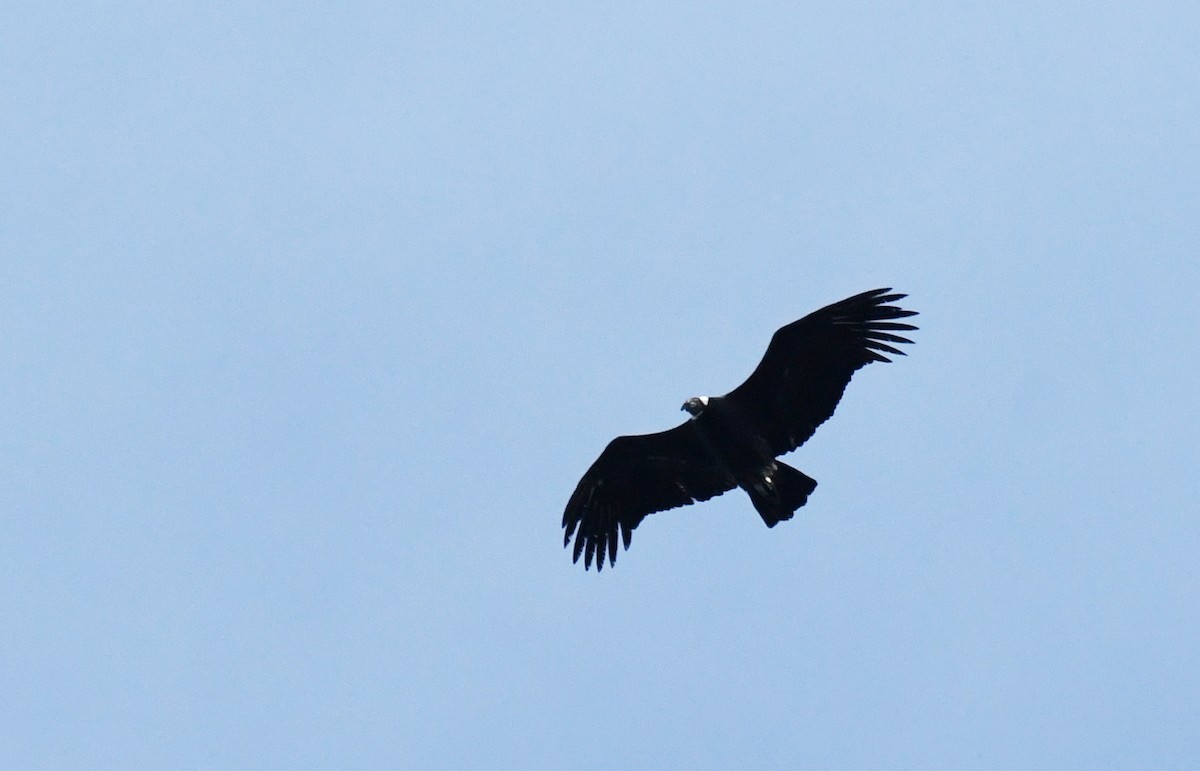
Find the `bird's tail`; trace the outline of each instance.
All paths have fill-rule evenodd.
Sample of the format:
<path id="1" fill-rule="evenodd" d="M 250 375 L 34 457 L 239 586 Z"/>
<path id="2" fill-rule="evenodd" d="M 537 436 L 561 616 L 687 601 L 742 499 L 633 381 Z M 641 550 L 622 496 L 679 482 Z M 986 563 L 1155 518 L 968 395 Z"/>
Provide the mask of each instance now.
<path id="1" fill-rule="evenodd" d="M 774 474 L 767 480 L 760 481 L 745 488 L 751 499 L 754 506 L 768 527 L 773 527 L 780 522 L 792 518 L 795 511 L 806 503 L 809 496 L 816 488 L 817 482 L 800 471 L 776 460 Z"/>

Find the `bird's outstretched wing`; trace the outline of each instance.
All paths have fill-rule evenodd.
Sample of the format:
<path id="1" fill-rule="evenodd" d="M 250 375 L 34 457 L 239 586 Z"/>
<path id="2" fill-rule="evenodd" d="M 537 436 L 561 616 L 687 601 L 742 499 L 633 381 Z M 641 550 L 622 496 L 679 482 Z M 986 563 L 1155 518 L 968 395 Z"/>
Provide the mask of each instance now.
<path id="1" fill-rule="evenodd" d="M 658 433 L 617 437 L 611 442 L 583 476 L 569 500 L 563 515 L 564 547 L 575 537 L 573 560 L 577 562 L 582 553 L 587 569 L 595 558 L 598 570 L 602 569 L 606 556 L 610 565 L 615 563 L 619 533 L 628 549 L 632 531 L 648 514 L 709 499 L 733 488 L 736 482 L 706 451 L 697 434 L 692 420 L 673 429 Z"/>
<path id="2" fill-rule="evenodd" d="M 748 379 L 725 397 L 737 405 L 758 433 L 765 438 L 775 454 L 780 455 L 798 447 L 810 438 L 817 427 L 831 417 L 854 372 L 872 361 L 891 362 L 885 354 L 905 355 L 891 343 L 904 344 L 913 342 L 895 333 L 917 329 L 912 325 L 895 320 L 917 315 L 912 311 L 888 304 L 904 298 L 906 294 L 890 294 L 890 287 L 859 294 L 823 308 L 779 329 L 774 335 L 762 360 Z"/>

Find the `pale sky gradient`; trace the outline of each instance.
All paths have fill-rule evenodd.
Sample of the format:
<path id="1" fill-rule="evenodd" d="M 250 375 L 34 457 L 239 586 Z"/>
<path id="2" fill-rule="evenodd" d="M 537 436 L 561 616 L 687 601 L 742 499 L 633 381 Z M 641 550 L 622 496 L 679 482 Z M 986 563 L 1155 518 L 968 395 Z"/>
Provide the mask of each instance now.
<path id="1" fill-rule="evenodd" d="M 1038 3 L 15 3 L 0 13 L 0 766 L 7 768 L 959 768 L 1193 768 L 1200 757 L 1200 408 L 1200 4 Z M 645 520 L 613 571 L 585 573 L 561 547 L 561 510 L 579 477 L 612 436 L 672 427 L 687 396 L 729 391 L 751 371 L 775 328 L 842 296 L 894 285 L 921 314 L 909 358 L 859 373 L 833 419 L 788 460 L 821 483 L 795 519 L 768 531 L 741 493 Z"/>

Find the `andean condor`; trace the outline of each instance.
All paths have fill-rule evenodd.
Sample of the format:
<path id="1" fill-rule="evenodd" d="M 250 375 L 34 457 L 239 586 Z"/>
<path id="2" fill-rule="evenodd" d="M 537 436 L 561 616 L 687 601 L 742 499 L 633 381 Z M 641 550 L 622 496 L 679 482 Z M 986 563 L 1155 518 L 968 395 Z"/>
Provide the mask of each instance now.
<path id="1" fill-rule="evenodd" d="M 907 344 L 912 341 L 895 333 L 917 329 L 896 320 L 917 314 L 890 304 L 907 296 L 884 288 L 859 294 L 820 309 L 776 331 L 761 362 L 746 381 L 723 397 L 693 397 L 682 406 L 692 417 L 674 429 L 652 434 L 623 436 L 613 439 L 580 480 L 563 513 L 564 547 L 575 537 L 573 561 L 583 555 L 586 570 L 594 560 L 601 571 L 607 554 L 610 565 L 615 563 L 619 534 L 628 550 L 633 530 L 648 514 L 703 501 L 741 486 L 768 527 L 791 518 L 816 487 L 816 480 L 775 459 L 807 442 L 818 426 L 831 417 L 854 372 L 870 362 L 891 362 L 884 354 L 905 355 L 890 343 Z"/>

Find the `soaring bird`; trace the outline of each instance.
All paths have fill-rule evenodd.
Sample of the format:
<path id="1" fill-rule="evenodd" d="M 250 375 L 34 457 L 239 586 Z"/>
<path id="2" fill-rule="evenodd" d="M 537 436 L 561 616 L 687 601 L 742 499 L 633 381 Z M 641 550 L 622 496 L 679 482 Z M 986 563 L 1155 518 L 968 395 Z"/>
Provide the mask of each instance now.
<path id="1" fill-rule="evenodd" d="M 893 345 L 913 342 L 895 333 L 918 329 L 899 320 L 917 313 L 891 304 L 907 296 L 882 287 L 831 304 L 777 330 L 759 364 L 746 381 L 722 397 L 692 397 L 681 406 L 691 417 L 676 428 L 657 433 L 621 436 L 611 441 L 578 483 L 563 512 L 564 548 L 574 535 L 573 562 L 583 556 L 586 570 L 594 560 L 599 572 L 606 559 L 615 565 L 619 537 L 628 550 L 634 528 L 649 514 L 707 500 L 739 486 L 743 489 L 768 528 L 791 518 L 818 485 L 814 479 L 776 459 L 804 444 L 821 424 L 831 417 L 855 371 L 872 362 L 891 362 L 885 354 L 906 355 Z"/>

